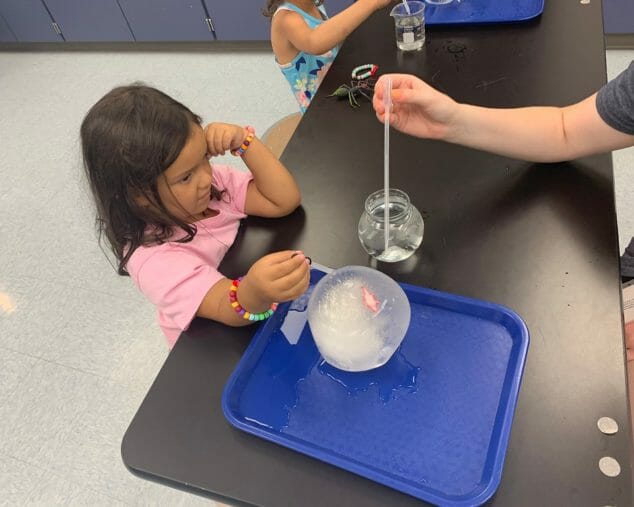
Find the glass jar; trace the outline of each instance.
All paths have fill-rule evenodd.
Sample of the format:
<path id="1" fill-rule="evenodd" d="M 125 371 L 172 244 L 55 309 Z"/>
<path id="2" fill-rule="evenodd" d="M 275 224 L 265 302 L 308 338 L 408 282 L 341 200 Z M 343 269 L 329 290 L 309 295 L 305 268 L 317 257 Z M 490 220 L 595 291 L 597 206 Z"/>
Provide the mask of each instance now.
<path id="1" fill-rule="evenodd" d="M 358 225 L 358 233 L 361 244 L 368 254 L 380 261 L 387 262 L 396 262 L 404 260 L 410 257 L 420 245 L 423 239 L 424 225 L 422 217 L 419 212 L 411 203 L 407 194 L 401 190 L 390 188 L 389 193 L 389 216 L 387 250 L 385 246 L 385 219 L 384 215 L 385 205 L 385 193 L 383 189 L 374 192 L 368 196 L 365 202 L 365 208 Z"/>

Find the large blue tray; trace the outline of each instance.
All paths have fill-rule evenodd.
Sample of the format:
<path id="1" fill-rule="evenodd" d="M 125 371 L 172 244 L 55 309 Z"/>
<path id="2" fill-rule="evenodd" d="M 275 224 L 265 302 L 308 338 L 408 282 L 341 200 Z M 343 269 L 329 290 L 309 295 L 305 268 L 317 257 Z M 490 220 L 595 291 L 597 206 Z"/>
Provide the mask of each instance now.
<path id="1" fill-rule="evenodd" d="M 527 21 L 540 15 L 544 8 L 544 0 L 454 0 L 451 4 L 435 5 L 426 4 L 425 15 L 425 21 L 426 25 L 449 24 L 467 24 L 513 22 Z"/>
<path id="2" fill-rule="evenodd" d="M 294 303 L 281 305 L 272 318 L 260 327 L 228 381 L 223 394 L 222 407 L 228 421 L 240 429 L 348 470 L 421 499 L 441 505 L 460 506 L 482 504 L 492 496 L 499 484 L 529 340 L 527 328 L 518 315 L 502 306 L 408 285 L 401 284 L 410 301 L 412 314 L 409 330 L 401 346 L 385 366 L 363 373 L 344 372 L 325 363 L 317 350 L 306 319 L 306 306 L 310 291 Z M 313 269 L 311 273 L 311 288 L 326 273 Z"/>

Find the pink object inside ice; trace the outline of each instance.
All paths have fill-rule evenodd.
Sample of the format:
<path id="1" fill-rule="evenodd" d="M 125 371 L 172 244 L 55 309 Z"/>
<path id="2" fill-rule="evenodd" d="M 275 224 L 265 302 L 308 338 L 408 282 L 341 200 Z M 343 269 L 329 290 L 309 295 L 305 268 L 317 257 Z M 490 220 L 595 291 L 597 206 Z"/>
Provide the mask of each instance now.
<path id="1" fill-rule="evenodd" d="M 380 303 L 376 296 L 369 290 L 365 287 L 361 287 L 362 291 L 362 295 L 363 303 L 366 307 L 374 313 L 378 313 Z"/>

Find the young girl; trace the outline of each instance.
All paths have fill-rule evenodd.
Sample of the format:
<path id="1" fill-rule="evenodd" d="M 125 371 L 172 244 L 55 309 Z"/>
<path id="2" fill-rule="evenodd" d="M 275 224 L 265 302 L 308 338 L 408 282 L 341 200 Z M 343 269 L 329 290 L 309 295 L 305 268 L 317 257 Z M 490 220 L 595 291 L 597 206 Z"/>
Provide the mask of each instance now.
<path id="1" fill-rule="evenodd" d="M 85 168 L 96 203 L 98 229 L 105 235 L 118 262 L 118 274 L 130 275 L 140 290 L 157 306 L 159 321 L 171 348 L 196 315 L 236 326 L 267 318 L 275 309 L 277 302 L 295 299 L 306 290 L 309 280 L 309 260 L 300 252 L 285 251 L 267 255 L 256 262 L 238 283 L 226 279 L 217 268 L 235 238 L 241 219 L 250 214 L 267 217 L 281 217 L 291 212 L 300 204 L 300 193 L 292 176 L 256 137 L 252 128 L 213 122 L 203 129 L 200 118 L 183 105 L 155 89 L 140 85 L 114 88 L 91 108 L 80 127 Z M 230 167 L 210 164 L 209 158 L 229 151 L 242 157 L 251 173 L 235 170 Z"/>
<path id="2" fill-rule="evenodd" d="M 348 35 L 375 11 L 388 5 L 395 0 L 359 0 L 329 20 L 322 4 L 324 0 L 268 0 L 264 12 L 265 16 L 272 18 L 271 33 L 271 42 L 278 66 L 289 83 L 303 114 L 312 99 L 338 51 L 338 45 L 342 43 Z"/>

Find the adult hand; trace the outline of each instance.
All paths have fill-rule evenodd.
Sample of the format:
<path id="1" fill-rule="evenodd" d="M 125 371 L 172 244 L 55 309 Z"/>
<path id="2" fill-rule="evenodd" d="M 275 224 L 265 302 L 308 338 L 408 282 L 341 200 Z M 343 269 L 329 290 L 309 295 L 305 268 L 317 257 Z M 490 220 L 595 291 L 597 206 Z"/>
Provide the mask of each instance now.
<path id="1" fill-rule="evenodd" d="M 384 96 L 388 77 L 392 82 L 392 107 L 390 117 L 390 124 L 399 131 L 418 137 L 436 139 L 447 139 L 451 136 L 452 130 L 456 128 L 455 122 L 459 106 L 453 99 L 433 88 L 423 81 L 415 76 L 402 74 L 389 74 L 381 76 L 375 87 L 373 101 L 373 105 L 378 119 L 383 123 L 385 119 Z"/>

